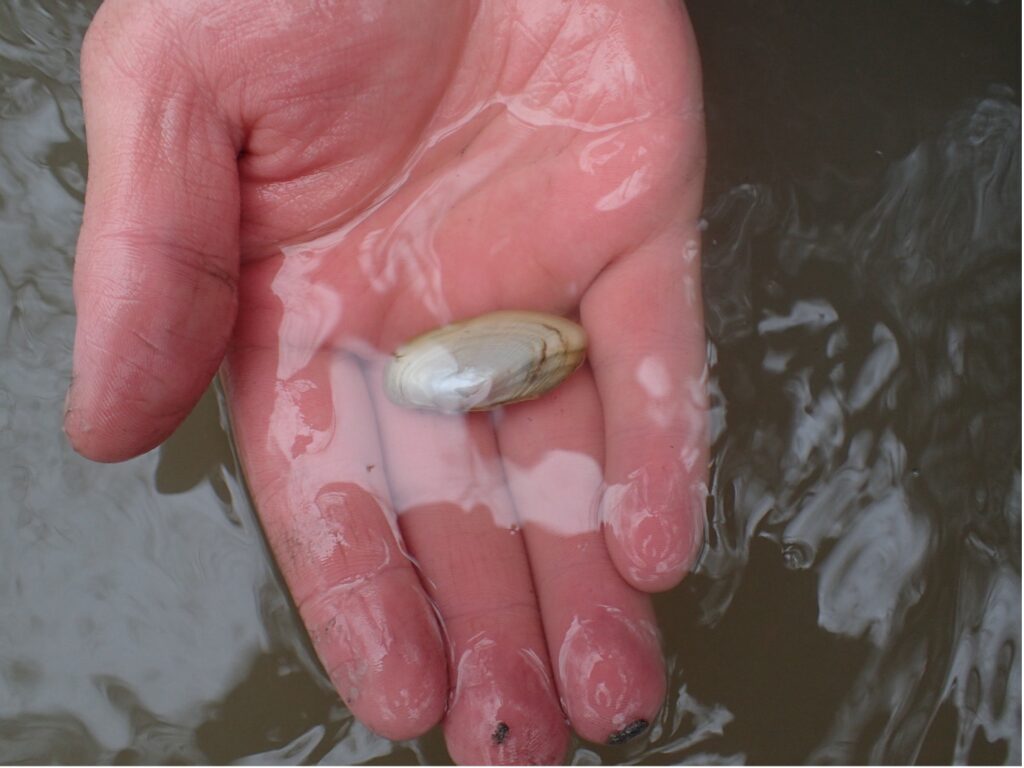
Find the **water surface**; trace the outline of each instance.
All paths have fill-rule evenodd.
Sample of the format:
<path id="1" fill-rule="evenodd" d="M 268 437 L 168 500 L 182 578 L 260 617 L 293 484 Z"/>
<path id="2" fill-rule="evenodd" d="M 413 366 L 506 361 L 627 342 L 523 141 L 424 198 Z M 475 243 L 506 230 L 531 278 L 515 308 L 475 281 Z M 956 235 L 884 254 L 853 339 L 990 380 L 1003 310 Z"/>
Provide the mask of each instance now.
<path id="1" fill-rule="evenodd" d="M 1012 3 L 699 2 L 689 4 L 704 59 L 710 162 L 705 208 L 704 290 L 711 370 L 713 449 L 709 544 L 696 576 L 656 600 L 671 673 L 669 703 L 648 734 L 624 748 L 576 745 L 574 763 L 1020 762 L 1020 464 L 1020 9 Z M 439 733 L 401 745 L 378 738 L 350 718 L 321 671 L 264 547 L 213 390 L 168 444 L 127 464 L 101 467 L 74 456 L 59 430 L 73 328 L 70 276 L 86 171 L 77 69 L 78 44 L 96 3 L 0 1 L 0 762 L 435 763 L 448 761 Z"/>

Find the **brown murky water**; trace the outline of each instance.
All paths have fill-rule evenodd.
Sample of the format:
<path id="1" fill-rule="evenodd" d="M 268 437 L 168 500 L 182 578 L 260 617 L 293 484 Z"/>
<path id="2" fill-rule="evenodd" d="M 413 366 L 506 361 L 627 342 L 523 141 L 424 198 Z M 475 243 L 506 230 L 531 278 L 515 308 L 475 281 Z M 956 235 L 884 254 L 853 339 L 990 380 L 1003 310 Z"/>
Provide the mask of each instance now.
<path id="1" fill-rule="evenodd" d="M 657 601 L 671 673 L 669 705 L 645 737 L 623 748 L 576 745 L 574 763 L 970 762 L 1019 764 L 1021 758 L 1020 7 L 1009 2 L 695 2 L 689 6 L 704 58 L 710 161 L 705 218 L 705 294 L 712 378 L 713 465 L 710 542 L 697 575 Z M 379 738 L 352 720 L 320 670 L 265 550 L 213 391 L 167 445 L 130 463 L 100 467 L 74 456 L 59 430 L 73 328 L 70 276 L 86 170 L 77 74 L 77 47 L 96 3 L 0 0 L 0 762 L 441 763 L 448 761 L 440 735 L 398 745 Z"/>

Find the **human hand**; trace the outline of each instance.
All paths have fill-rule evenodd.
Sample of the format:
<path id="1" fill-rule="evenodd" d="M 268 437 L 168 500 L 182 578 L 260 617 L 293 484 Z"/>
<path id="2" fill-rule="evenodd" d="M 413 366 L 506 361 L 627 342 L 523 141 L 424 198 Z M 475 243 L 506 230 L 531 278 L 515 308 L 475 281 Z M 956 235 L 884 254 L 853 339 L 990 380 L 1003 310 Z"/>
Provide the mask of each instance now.
<path id="1" fill-rule="evenodd" d="M 74 277 L 79 320 L 65 428 L 77 450 L 97 460 L 123 460 L 158 445 L 189 412 L 222 362 L 235 436 L 264 530 L 325 668 L 354 715 L 385 736 L 407 739 L 444 718 L 449 750 L 462 762 L 557 762 L 568 740 L 562 706 L 579 735 L 598 742 L 631 736 L 656 714 L 664 694 L 663 664 L 647 592 L 672 587 L 691 566 L 701 539 L 706 438 L 702 379 L 704 348 L 696 225 L 703 174 L 703 129 L 697 56 L 687 20 L 674 3 L 591 2 L 379 3 L 246 0 L 177 2 L 107 0 L 91 27 L 81 59 L 91 173 Z M 590 337 L 589 362 L 558 389 L 541 399 L 466 418 L 403 410 L 381 397 L 381 364 L 400 341 L 443 323 L 505 307 L 579 316 Z"/>

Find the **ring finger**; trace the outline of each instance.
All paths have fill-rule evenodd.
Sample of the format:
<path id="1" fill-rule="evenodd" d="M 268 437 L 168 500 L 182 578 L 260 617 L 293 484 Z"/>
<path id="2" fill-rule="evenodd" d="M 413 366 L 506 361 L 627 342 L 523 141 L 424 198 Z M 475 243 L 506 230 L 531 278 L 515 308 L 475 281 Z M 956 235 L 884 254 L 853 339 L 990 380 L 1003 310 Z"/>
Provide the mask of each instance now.
<path id="1" fill-rule="evenodd" d="M 603 486 L 603 427 L 601 403 L 589 367 L 585 365 L 556 390 L 543 398 L 509 408 L 501 419 L 498 435 L 505 471 L 523 529 L 537 586 L 550 655 L 555 661 L 556 679 L 574 730 L 588 740 L 618 744 L 644 732 L 661 706 L 665 691 L 664 665 L 650 599 L 624 581 L 611 560 L 597 520 L 597 505 Z"/>

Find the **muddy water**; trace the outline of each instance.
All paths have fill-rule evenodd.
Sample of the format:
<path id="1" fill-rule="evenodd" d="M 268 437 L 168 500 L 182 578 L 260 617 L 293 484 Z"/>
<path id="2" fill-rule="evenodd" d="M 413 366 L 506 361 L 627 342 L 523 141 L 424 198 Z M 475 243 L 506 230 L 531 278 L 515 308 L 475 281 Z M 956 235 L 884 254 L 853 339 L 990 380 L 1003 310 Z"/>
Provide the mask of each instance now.
<path id="1" fill-rule="evenodd" d="M 698 574 L 656 602 L 671 670 L 669 704 L 647 735 L 625 748 L 576 745 L 573 762 L 932 762 L 1020 763 L 1020 572 L 1020 10 L 1011 3 L 713 3 L 700 0 L 689 5 L 704 57 L 710 163 L 705 209 L 705 296 L 711 370 L 713 454 L 708 544 Z M 395 745 L 352 721 L 318 666 L 262 542 L 214 391 L 164 447 L 124 465 L 98 467 L 75 456 L 61 437 L 60 422 L 73 327 L 69 276 L 86 172 L 75 55 L 95 3 L 0 1 L 0 762 L 438 763 L 448 760 L 439 735 Z"/>

